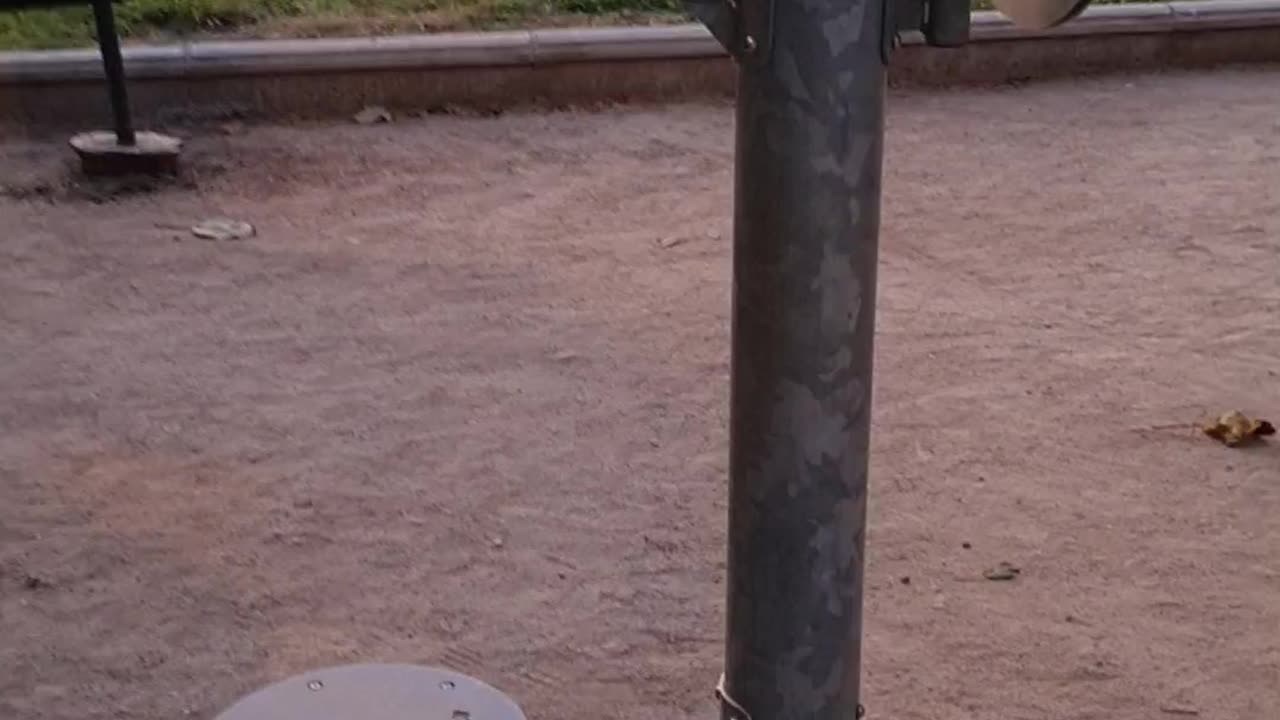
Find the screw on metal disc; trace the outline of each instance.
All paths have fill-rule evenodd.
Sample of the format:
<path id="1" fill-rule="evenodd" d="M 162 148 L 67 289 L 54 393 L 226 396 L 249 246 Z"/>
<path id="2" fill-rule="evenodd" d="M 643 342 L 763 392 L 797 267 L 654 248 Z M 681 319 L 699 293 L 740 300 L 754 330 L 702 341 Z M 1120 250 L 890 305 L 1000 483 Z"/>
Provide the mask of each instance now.
<path id="1" fill-rule="evenodd" d="M 1030 29 L 1047 29 L 1061 24 L 1077 16 L 1089 5 L 1090 0 L 993 0 L 996 9 L 1011 20 L 1016 25 Z"/>
<path id="2" fill-rule="evenodd" d="M 498 690 L 466 675 L 441 669 L 408 665 L 365 664 L 328 668 L 287 679 L 244 697 L 218 716 L 215 720 L 370 720 L 526 720 L 518 706 Z"/>

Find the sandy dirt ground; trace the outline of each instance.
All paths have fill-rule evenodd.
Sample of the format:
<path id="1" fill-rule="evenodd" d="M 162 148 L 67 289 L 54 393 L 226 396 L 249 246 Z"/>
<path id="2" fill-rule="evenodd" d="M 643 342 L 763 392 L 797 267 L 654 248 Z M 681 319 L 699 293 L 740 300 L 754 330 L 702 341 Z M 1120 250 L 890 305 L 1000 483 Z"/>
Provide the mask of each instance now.
<path id="1" fill-rule="evenodd" d="M 722 105 L 594 113 L 422 118 L 379 127 L 253 127 L 229 136 L 204 131 L 191 138 L 191 176 L 181 188 L 118 195 L 69 183 L 62 143 L 0 143 L 0 713 L 6 720 L 206 719 L 261 684 L 329 664 L 381 660 L 445 665 L 487 679 L 516 698 L 533 718 L 712 718 L 722 639 L 732 112 Z M 1280 415 L 1280 73 L 1214 72 L 893 97 L 886 178 L 864 685 L 871 718 L 992 720 L 1201 718 L 1267 720 L 1280 709 L 1280 444 L 1231 451 L 1197 434 L 1192 424 L 1225 409 Z M 211 214 L 253 221 L 257 237 L 227 244 L 194 239 L 184 227 Z M 982 571 L 1005 560 L 1023 569 L 1014 582 L 985 581 Z"/>

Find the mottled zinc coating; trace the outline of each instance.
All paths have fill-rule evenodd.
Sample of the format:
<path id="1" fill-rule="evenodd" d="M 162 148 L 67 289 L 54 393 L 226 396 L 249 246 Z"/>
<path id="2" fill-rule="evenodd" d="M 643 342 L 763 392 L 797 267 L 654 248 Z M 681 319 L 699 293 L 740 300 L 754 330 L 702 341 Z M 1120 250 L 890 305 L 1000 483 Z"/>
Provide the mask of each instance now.
<path id="1" fill-rule="evenodd" d="M 771 49 L 764 58 L 743 55 L 740 65 L 735 213 L 728 604 L 725 717 L 740 718 L 736 705 L 754 720 L 852 720 L 859 710 L 863 562 L 885 89 L 885 0 L 775 0 Z"/>

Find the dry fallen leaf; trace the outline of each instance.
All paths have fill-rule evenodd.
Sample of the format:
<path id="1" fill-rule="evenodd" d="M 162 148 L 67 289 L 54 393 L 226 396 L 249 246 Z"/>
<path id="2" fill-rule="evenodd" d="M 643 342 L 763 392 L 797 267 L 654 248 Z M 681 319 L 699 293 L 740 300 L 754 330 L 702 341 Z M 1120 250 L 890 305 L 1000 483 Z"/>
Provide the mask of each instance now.
<path id="1" fill-rule="evenodd" d="M 1251 418 L 1237 411 L 1232 411 L 1221 416 L 1215 420 L 1207 423 L 1202 427 L 1204 433 L 1230 447 L 1236 447 L 1247 443 L 1261 437 L 1275 434 L 1276 430 L 1272 424 L 1266 420 Z"/>
<path id="2" fill-rule="evenodd" d="M 994 581 L 1009 581 L 1013 580 L 1020 575 L 1020 569 L 1008 562 L 1001 562 L 996 567 L 986 570 L 983 574 L 986 579 Z"/>
<path id="3" fill-rule="evenodd" d="M 353 119 L 357 124 L 366 125 L 385 123 L 390 123 L 394 120 L 389 110 L 381 106 L 367 106 L 355 115 Z"/>
<path id="4" fill-rule="evenodd" d="M 256 232 L 254 226 L 247 222 L 223 218 L 212 218 L 191 226 L 190 231 L 198 238 L 217 241 L 240 240 L 254 236 Z"/>

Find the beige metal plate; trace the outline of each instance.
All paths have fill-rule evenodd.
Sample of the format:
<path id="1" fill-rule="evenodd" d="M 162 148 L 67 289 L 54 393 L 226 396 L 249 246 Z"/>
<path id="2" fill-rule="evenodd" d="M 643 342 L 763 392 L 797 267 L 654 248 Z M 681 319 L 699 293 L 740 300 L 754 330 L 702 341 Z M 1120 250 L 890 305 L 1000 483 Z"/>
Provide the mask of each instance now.
<path id="1" fill-rule="evenodd" d="M 1031 29 L 1045 29 L 1053 27 L 1072 19 L 1087 7 L 1091 0 L 993 0 L 996 9 L 1019 26 Z"/>

